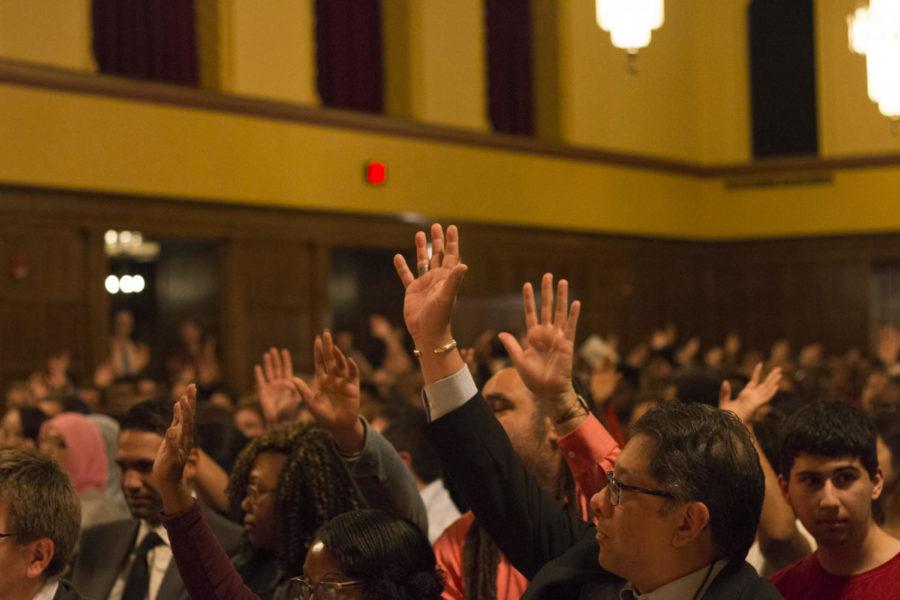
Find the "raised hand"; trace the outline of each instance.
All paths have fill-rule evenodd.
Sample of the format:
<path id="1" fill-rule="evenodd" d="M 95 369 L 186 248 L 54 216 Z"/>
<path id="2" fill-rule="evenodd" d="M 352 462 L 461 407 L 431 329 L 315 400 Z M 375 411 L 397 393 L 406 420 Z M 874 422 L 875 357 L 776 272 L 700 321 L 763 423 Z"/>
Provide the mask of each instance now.
<path id="1" fill-rule="evenodd" d="M 279 350 L 273 347 L 268 350 L 263 356 L 263 364 L 254 366 L 258 398 L 267 424 L 270 427 L 295 419 L 301 403 L 301 397 L 293 382 L 294 378 L 291 353 L 286 349 Z"/>
<path id="2" fill-rule="evenodd" d="M 576 301 L 568 306 L 568 282 L 563 279 L 558 282 L 556 303 L 554 309 L 553 275 L 546 272 L 541 281 L 541 308 L 538 316 L 533 288 L 529 282 L 523 286 L 523 299 L 528 347 L 524 351 L 516 337 L 506 332 L 498 334 L 523 382 L 540 401 L 544 403 L 555 422 L 578 405 L 572 383 L 574 344 L 578 318 L 580 313 L 580 302 Z"/>
<path id="3" fill-rule="evenodd" d="M 183 511 L 190 506 L 191 500 L 190 492 L 184 482 L 184 471 L 194 448 L 194 418 L 196 407 L 196 386 L 191 383 L 175 405 L 172 422 L 166 433 L 153 464 L 152 476 L 162 499 L 164 512 L 171 514 Z"/>
<path id="4" fill-rule="evenodd" d="M 782 376 L 781 368 L 774 368 L 764 380 L 760 381 L 763 367 L 763 363 L 758 363 L 754 369 L 751 379 L 734 400 L 731 399 L 731 386 L 727 380 L 723 381 L 720 391 L 719 404 L 719 409 L 731 411 L 736 414 L 745 425 L 750 424 L 753 414 L 762 406 L 769 402 L 778 390 L 778 385 Z"/>
<path id="5" fill-rule="evenodd" d="M 450 330 L 450 322 L 457 293 L 467 267 L 460 261 L 458 232 L 456 226 L 451 225 L 447 228 L 446 245 L 442 228 L 438 223 L 431 227 L 432 257 L 428 259 L 426 234 L 418 231 L 415 238 L 418 277 L 414 276 L 402 255 L 398 254 L 394 257 L 394 265 L 406 290 L 403 313 L 407 329 L 420 350 L 429 351 L 448 342 L 452 337 Z"/>
<path id="6" fill-rule="evenodd" d="M 364 428 L 359 418 L 360 412 L 360 386 L 359 369 L 354 361 L 346 357 L 343 353 L 333 342 L 331 333 L 326 329 L 322 336 L 315 337 L 314 350 L 315 378 L 316 388 L 315 393 L 300 377 L 294 377 L 292 383 L 313 416 L 320 425 L 330 433 L 340 451 L 345 454 L 354 454 L 362 450 L 364 442 Z"/>

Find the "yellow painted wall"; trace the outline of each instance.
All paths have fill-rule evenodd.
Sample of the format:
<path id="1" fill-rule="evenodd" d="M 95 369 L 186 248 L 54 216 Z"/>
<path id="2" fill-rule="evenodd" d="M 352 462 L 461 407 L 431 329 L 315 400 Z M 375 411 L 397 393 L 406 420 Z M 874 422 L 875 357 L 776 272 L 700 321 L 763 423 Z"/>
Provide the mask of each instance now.
<path id="1" fill-rule="evenodd" d="M 226 92 L 305 104 L 319 104 L 319 99 L 315 84 L 315 25 L 313 0 L 219 0 L 220 36 L 220 55 L 222 91 Z"/>
<path id="2" fill-rule="evenodd" d="M 411 111 L 413 118 L 422 122 L 488 131 L 486 84 L 485 32 L 483 0 L 426 1 L 409 0 L 409 42 Z"/>
<path id="3" fill-rule="evenodd" d="M 846 17 L 857 7 L 857 0 L 817 0 L 815 4 L 819 114 L 820 152 L 825 156 L 840 156 L 866 154 L 895 153 L 900 152 L 900 134 L 892 132 L 889 120 L 878 112 L 877 104 L 868 99 L 865 57 L 849 52 Z"/>
<path id="4" fill-rule="evenodd" d="M 836 172 L 833 185 L 726 190 L 721 182 L 484 149 L 107 98 L 60 93 L 0 84 L 0 183 L 380 214 L 414 211 L 438 217 L 592 231 L 712 239 L 900 230 L 900 168 Z M 573 0 L 558 4 L 560 135 L 573 143 L 710 163 L 747 161 L 749 144 L 745 0 L 668 0 L 666 24 L 639 58 L 639 75 L 627 75 L 624 53 L 613 49 L 594 23 L 592 0 Z M 487 130 L 484 84 L 483 19 L 481 0 L 446 2 L 401 1 L 408 33 L 393 50 L 408 53 L 407 115 L 426 122 Z M 315 104 L 312 40 L 312 1 L 272 0 L 265 10 L 250 0 L 221 1 L 222 85 L 231 91 Z M 846 0 L 819 0 L 817 13 L 822 149 L 829 156 L 900 150 L 865 91 L 862 58 L 846 54 Z M 50 4 L 49 0 L 3 0 L 0 4 L 0 56 L 89 70 L 89 0 Z M 361 180 L 362 164 L 373 157 L 388 162 L 391 181 L 385 188 L 366 187 Z M 29 8 L 40 5 L 40 23 Z M 41 35 L 47 26 L 59 35 Z"/>
<path id="5" fill-rule="evenodd" d="M 1 0 L 0 5 L 0 57 L 81 70 L 96 70 L 91 47 L 90 0 Z"/>
<path id="6" fill-rule="evenodd" d="M 139 102 L 0 85 L 0 126 L 0 183 L 241 203 L 391 215 L 411 211 L 442 218 L 589 231 L 694 238 L 729 238 L 900 230 L 900 168 L 838 172 L 833 186 L 799 186 L 736 192 L 725 190 L 721 182 L 474 147 L 448 144 Z M 379 189 L 362 182 L 362 165 L 372 157 L 387 162 L 390 182 Z"/>

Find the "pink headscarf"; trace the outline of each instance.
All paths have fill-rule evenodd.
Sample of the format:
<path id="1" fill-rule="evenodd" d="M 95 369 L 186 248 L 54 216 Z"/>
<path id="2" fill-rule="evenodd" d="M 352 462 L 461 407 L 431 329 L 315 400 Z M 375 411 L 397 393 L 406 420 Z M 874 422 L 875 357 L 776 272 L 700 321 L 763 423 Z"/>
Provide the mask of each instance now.
<path id="1" fill-rule="evenodd" d="M 65 442 L 67 449 L 65 463 L 61 466 L 71 479 L 77 491 L 81 492 L 93 488 L 104 489 L 107 479 L 107 456 L 104 443 L 98 428 L 84 415 L 77 413 L 63 413 L 41 424 L 40 434 L 42 438 L 50 428 L 54 429 Z"/>

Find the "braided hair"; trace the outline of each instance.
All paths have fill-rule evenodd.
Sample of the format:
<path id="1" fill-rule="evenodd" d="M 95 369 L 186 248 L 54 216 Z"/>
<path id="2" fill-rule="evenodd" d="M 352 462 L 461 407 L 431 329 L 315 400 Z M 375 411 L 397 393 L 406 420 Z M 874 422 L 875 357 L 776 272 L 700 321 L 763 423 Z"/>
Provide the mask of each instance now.
<path id="1" fill-rule="evenodd" d="M 318 529 L 330 519 L 349 510 L 359 508 L 361 504 L 354 484 L 345 466 L 334 450 L 329 435 L 316 425 L 297 422 L 269 432 L 254 440 L 238 457 L 228 487 L 229 500 L 233 516 L 243 517 L 240 505 L 246 495 L 249 475 L 257 456 L 263 452 L 279 452 L 287 454 L 288 458 L 280 474 L 275 494 L 276 544 L 275 555 L 284 576 L 288 578 L 300 575 L 307 551 Z"/>
<path id="2" fill-rule="evenodd" d="M 466 597 L 488 600 L 497 600 L 497 572 L 502 552 L 477 519 L 472 522 L 463 546 L 463 560 L 462 564 L 463 582 Z M 581 501 L 574 477 L 562 458 L 561 465 L 553 491 L 555 497 L 564 501 L 568 512 L 575 516 L 581 517 Z"/>

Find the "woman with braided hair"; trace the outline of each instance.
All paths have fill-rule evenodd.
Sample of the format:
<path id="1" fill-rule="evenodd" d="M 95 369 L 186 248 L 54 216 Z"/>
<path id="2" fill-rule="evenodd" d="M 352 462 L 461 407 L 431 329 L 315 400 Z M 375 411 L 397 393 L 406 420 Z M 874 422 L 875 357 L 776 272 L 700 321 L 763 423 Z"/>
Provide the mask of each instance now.
<path id="1" fill-rule="evenodd" d="M 332 442 L 326 433 L 314 425 L 295 423 L 279 427 L 260 436 L 243 450 L 236 463 L 230 479 L 228 491 L 232 515 L 244 523 L 248 544 L 233 560 L 233 564 L 248 587 L 264 600 L 272 598 L 277 587 L 289 578 L 298 575 L 308 547 L 317 528 L 330 517 L 360 506 L 356 490 L 341 461 L 332 448 Z"/>
<path id="2" fill-rule="evenodd" d="M 367 503 L 375 507 L 396 510 L 424 528 L 425 513 L 411 476 L 389 444 L 358 417 L 359 395 L 358 373 L 332 344 L 329 333 L 315 341 L 317 394 L 295 377 L 294 386 L 322 427 L 294 423 L 251 444 L 239 460 L 229 487 L 232 509 L 241 509 L 250 544 L 256 549 L 232 566 L 209 531 L 195 502 L 180 483 L 180 474 L 193 441 L 193 415 L 196 393 L 194 386 L 178 402 L 172 426 L 153 466 L 163 501 L 163 522 L 169 533 L 174 556 L 186 587 L 194 599 L 223 599 L 272 597 L 279 600 L 288 598 L 289 579 L 299 575 L 317 531 L 328 519 Z"/>

